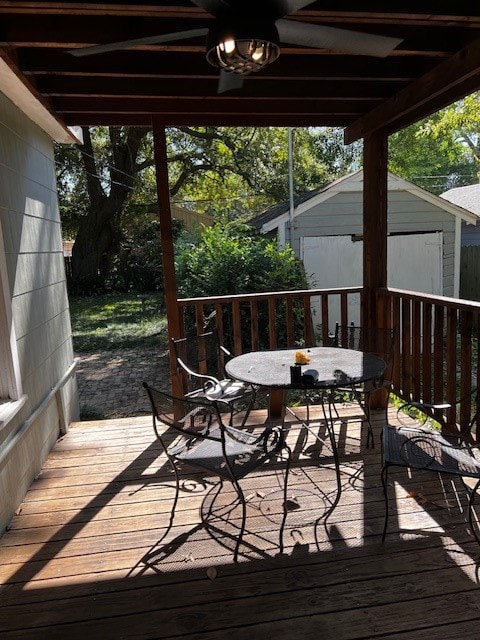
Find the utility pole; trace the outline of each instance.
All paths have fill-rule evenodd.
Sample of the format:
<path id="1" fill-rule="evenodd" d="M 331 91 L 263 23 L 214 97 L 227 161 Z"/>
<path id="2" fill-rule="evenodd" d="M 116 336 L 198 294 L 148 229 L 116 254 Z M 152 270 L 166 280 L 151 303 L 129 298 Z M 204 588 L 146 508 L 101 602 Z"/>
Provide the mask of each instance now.
<path id="1" fill-rule="evenodd" d="M 294 135 L 293 128 L 289 127 L 288 130 L 288 178 L 289 200 L 289 225 L 288 242 L 293 250 L 294 246 L 294 211 L 295 207 L 294 200 Z"/>

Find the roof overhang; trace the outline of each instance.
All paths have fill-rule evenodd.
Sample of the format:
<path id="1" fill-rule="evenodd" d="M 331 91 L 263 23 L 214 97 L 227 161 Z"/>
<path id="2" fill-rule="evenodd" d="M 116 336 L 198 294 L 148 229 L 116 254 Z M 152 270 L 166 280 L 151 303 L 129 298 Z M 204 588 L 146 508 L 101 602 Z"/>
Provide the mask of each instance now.
<path id="1" fill-rule="evenodd" d="M 51 113 L 44 103 L 40 96 L 36 95 L 31 86 L 27 86 L 22 79 L 20 74 L 14 69 L 12 64 L 7 62 L 3 57 L 0 57 L 0 91 L 5 95 L 31 120 L 50 136 L 55 142 L 64 143 L 81 143 L 81 139 L 78 134 L 64 124 L 56 115 Z"/>

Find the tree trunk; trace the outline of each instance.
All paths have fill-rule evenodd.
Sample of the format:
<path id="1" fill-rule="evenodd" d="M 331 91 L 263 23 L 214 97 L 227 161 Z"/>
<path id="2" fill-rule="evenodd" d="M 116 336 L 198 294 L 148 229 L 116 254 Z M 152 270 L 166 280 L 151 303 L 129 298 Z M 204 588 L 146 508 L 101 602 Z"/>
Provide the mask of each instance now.
<path id="1" fill-rule="evenodd" d="M 81 148 L 86 177 L 89 202 L 87 214 L 81 221 L 72 251 L 72 280 L 73 288 L 88 288 L 98 284 L 106 275 L 103 265 L 110 263 L 109 256 L 118 249 L 120 215 L 132 191 L 137 170 L 136 161 L 141 142 L 150 130 L 144 127 L 116 128 L 108 128 L 112 150 L 111 162 L 109 167 L 110 181 L 110 189 L 108 194 L 104 191 L 95 161 L 93 148 L 89 130 L 83 127 L 84 144 Z"/>

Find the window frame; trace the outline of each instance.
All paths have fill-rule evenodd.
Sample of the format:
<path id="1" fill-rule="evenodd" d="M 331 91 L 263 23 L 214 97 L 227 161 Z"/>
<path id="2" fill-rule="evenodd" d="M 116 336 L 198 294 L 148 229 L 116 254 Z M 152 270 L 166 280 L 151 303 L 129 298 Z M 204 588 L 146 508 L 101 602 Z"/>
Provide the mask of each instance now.
<path id="1" fill-rule="evenodd" d="M 25 402 L 27 396 L 23 395 L 17 344 L 12 308 L 12 301 L 8 278 L 8 273 L 2 227 L 0 219 L 0 361 L 2 365 L 0 371 L 0 430 L 16 415 Z"/>

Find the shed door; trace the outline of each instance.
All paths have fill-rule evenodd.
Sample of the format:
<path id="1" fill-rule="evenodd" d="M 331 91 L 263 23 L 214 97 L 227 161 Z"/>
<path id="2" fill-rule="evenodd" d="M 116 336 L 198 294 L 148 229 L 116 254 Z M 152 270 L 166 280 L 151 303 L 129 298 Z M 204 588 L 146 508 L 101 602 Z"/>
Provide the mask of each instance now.
<path id="1" fill-rule="evenodd" d="M 442 232 L 392 236 L 388 236 L 388 286 L 442 296 L 443 288 L 442 283 L 443 275 L 442 266 L 443 244 Z M 353 242 L 350 236 L 301 237 L 301 256 L 312 288 L 328 288 L 361 286 L 363 269 L 363 241 Z M 329 329 L 333 329 L 336 321 L 340 319 L 340 306 L 333 299 L 330 308 Z M 359 322 L 359 300 L 352 300 L 349 311 L 350 321 Z"/>

